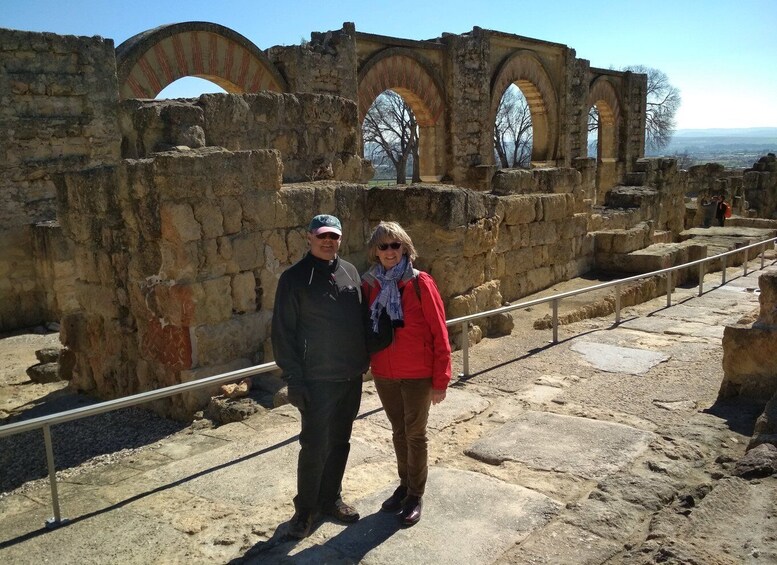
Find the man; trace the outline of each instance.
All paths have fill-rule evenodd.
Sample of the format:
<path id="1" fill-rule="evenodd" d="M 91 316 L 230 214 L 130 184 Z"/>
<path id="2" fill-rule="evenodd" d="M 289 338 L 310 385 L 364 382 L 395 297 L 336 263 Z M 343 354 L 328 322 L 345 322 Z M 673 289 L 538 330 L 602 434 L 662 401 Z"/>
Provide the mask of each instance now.
<path id="1" fill-rule="evenodd" d="M 299 409 L 302 418 L 297 476 L 297 494 L 294 499 L 295 511 L 288 534 L 300 540 L 308 535 L 317 515 L 322 513 L 345 523 L 357 521 L 360 514 L 341 499 L 341 484 L 350 448 L 350 439 L 353 422 L 358 413 L 362 387 L 362 376 L 369 364 L 365 341 L 365 309 L 362 304 L 360 277 L 355 267 L 338 256 L 342 233 L 341 222 L 332 215 L 317 215 L 310 222 L 307 235 L 310 251 L 281 275 L 276 293 L 272 326 L 272 341 L 275 361 L 282 370 L 288 385 L 289 402 Z"/>

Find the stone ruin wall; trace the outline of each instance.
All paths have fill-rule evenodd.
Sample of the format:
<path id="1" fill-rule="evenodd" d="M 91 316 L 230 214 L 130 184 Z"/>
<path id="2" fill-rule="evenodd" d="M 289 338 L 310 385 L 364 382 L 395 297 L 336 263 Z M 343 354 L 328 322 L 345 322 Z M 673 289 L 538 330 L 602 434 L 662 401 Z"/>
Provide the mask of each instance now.
<path id="1" fill-rule="evenodd" d="M 407 227 L 422 257 L 418 264 L 436 277 L 451 317 L 489 309 L 591 269 L 591 237 L 586 231 L 586 214 L 576 213 L 580 174 L 571 169 L 537 171 L 525 186 L 527 193 L 498 195 L 439 185 L 375 188 L 334 180 L 282 185 L 282 155 L 276 150 L 230 150 L 214 147 L 153 153 L 142 159 L 123 159 L 119 164 L 61 176 L 58 188 L 64 232 L 75 242 L 76 295 L 83 309 L 63 317 L 62 338 L 74 369 L 71 386 L 106 398 L 186 381 L 270 360 L 269 327 L 278 275 L 306 252 L 305 227 L 313 211 L 337 214 L 343 222 L 346 235 L 341 254 L 365 270 L 364 244 L 373 225 L 382 219 L 397 219 Z M 204 405 L 214 391 L 201 391 L 158 406 L 159 411 L 183 418 Z M 472 329 L 471 336 L 477 341 L 483 334 L 510 331 L 510 321 L 502 317 Z M 220 95 L 230 108 L 242 96 Z M 271 95 L 283 101 L 293 95 Z"/>
<path id="2" fill-rule="evenodd" d="M 101 38 L 73 37 L 9 30 L 0 32 L 0 202 L 0 331 L 33 325 L 45 320 L 57 320 L 60 313 L 74 307 L 72 288 L 72 263 L 67 243 L 53 221 L 56 217 L 54 175 L 116 161 L 119 155 L 119 135 L 116 117 L 118 98 L 113 41 Z"/>
<path id="3" fill-rule="evenodd" d="M 691 198 L 686 206 L 686 228 L 702 226 L 704 219 L 704 210 L 699 204 L 702 198 L 709 198 L 715 195 L 723 195 L 727 202 L 731 204 L 733 214 L 741 217 L 728 220 L 734 225 L 759 225 L 754 219 L 777 219 L 777 156 L 771 153 L 762 157 L 748 169 L 727 169 L 722 164 L 710 163 L 689 167 L 687 172 L 683 171 L 681 181 L 684 185 L 685 194 Z"/>
<path id="4" fill-rule="evenodd" d="M 63 315 L 61 337 L 67 348 L 65 365 L 74 366 L 73 386 L 107 398 L 159 387 L 269 360 L 267 339 L 273 294 L 278 275 L 305 252 L 305 227 L 312 212 L 333 212 L 342 218 L 347 235 L 342 254 L 364 269 L 363 245 L 372 226 L 380 219 L 397 219 L 407 226 L 421 253 L 420 265 L 438 279 L 450 318 L 491 308 L 592 270 L 596 261 L 594 231 L 606 226 L 629 230 L 641 221 L 653 221 L 645 232 L 675 231 L 678 190 L 673 167 L 659 160 L 639 160 L 634 166 L 654 191 L 616 214 L 598 213 L 593 192 L 595 181 L 590 160 L 575 160 L 575 168 L 539 168 L 496 175 L 491 193 L 443 185 L 417 185 L 405 188 L 370 188 L 356 183 L 369 176 L 369 167 L 359 156 L 360 141 L 356 104 L 338 96 L 306 94 L 204 95 L 194 100 L 117 102 L 112 43 L 106 40 L 3 31 L 0 35 L 6 69 L 2 76 L 5 171 L 2 188 L 4 240 L 12 243 L 0 254 L 2 303 L 36 319 L 0 318 L 9 328 L 39 321 L 44 308 Z M 342 74 L 351 62 L 315 45 L 312 49 L 331 64 L 315 79 L 343 89 Z M 159 409 L 181 418 L 204 404 L 211 390 L 169 402 Z M 478 35 L 450 37 L 462 62 L 480 60 Z M 472 338 L 510 330 L 510 319 L 499 318 L 471 329 Z M 54 223 L 56 191 L 61 229 Z M 16 306 L 15 297 L 30 301 L 30 308 Z M 480 169 L 490 184 L 493 166 Z M 38 57 L 43 51 L 64 56 Z"/>
<path id="5" fill-rule="evenodd" d="M 297 94 L 280 95 L 267 92 L 257 94 L 235 95 L 205 94 L 194 100 L 126 100 L 121 103 L 120 118 L 122 138 L 122 156 L 126 158 L 144 158 L 156 152 L 180 148 L 184 150 L 215 146 L 237 151 L 242 149 L 271 148 L 278 150 L 283 158 L 282 179 L 286 183 L 316 180 L 336 180 L 365 183 L 373 174 L 371 162 L 359 157 L 361 133 L 354 104 L 342 98 L 329 95 Z"/>
<path id="6" fill-rule="evenodd" d="M 723 338 L 723 367 L 724 375 L 717 401 L 724 401 L 736 398 L 748 401 L 765 409 L 756 421 L 752 437 L 748 446 L 748 450 L 764 443 L 777 443 L 777 273 L 771 272 L 763 274 L 759 277 L 760 294 L 759 298 L 760 308 L 752 320 L 745 319 L 736 324 L 725 326 Z"/>

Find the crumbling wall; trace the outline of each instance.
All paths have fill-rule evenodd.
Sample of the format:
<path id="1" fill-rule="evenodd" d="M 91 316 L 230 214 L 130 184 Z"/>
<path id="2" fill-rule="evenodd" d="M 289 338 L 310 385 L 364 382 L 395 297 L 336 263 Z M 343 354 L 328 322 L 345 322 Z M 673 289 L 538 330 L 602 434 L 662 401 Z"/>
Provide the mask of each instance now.
<path id="1" fill-rule="evenodd" d="M 762 157 L 754 164 L 752 169 L 745 171 L 743 177 L 743 192 L 754 215 L 762 218 L 777 219 L 777 156 L 772 153 Z"/>
<path id="2" fill-rule="evenodd" d="M 592 258 L 591 239 L 586 235 L 586 215 L 575 213 L 575 194 L 580 192 L 580 174 L 571 169 L 535 171 L 531 183 L 520 183 L 526 193 L 486 193 L 439 185 L 381 188 L 333 181 L 281 185 L 281 154 L 275 150 L 230 151 L 220 147 L 155 153 L 148 158 L 123 160 L 118 167 L 102 167 L 65 175 L 58 184 L 63 230 L 75 243 L 76 294 L 81 310 L 64 316 L 61 337 L 75 363 L 71 386 L 104 397 L 114 397 L 195 379 L 271 360 L 269 325 L 278 276 L 307 251 L 305 228 L 313 213 L 335 213 L 344 223 L 343 255 L 363 270 L 367 267 L 364 246 L 372 227 L 380 220 L 398 219 L 409 231 L 421 255 L 417 265 L 435 276 L 451 317 L 492 308 L 589 270 Z M 158 410 L 181 419 L 203 407 L 213 391 L 204 390 L 158 404 Z M 509 331 L 511 324 L 507 316 L 479 324 L 473 337 Z"/>
<path id="3" fill-rule="evenodd" d="M 759 277 L 759 286 L 761 293 L 759 297 L 760 306 L 757 319 L 752 323 L 725 326 L 723 340 L 723 367 L 724 375 L 718 395 L 718 401 L 737 397 L 750 401 L 765 408 L 764 412 L 757 420 L 752 438 L 748 449 L 763 443 L 777 444 L 777 379 L 777 272 L 766 272 Z"/>
<path id="4" fill-rule="evenodd" d="M 126 100 L 121 103 L 120 115 L 123 157 L 140 159 L 158 151 L 216 146 L 232 150 L 255 149 L 278 149 L 283 161 L 283 182 L 297 182 L 315 180 L 367 181 L 372 175 L 371 164 L 359 156 L 361 136 L 355 103 L 337 96 L 305 94 L 283 94 L 265 92 L 257 94 L 232 95 L 228 94 L 206 94 L 192 100 Z"/>
<path id="5" fill-rule="evenodd" d="M 355 36 L 354 23 L 346 22 L 341 30 L 311 33 L 311 40 L 296 46 L 278 46 L 268 49 L 266 54 L 287 81 L 290 92 L 309 92 L 335 94 L 356 101 L 358 88 Z"/>
<path id="6" fill-rule="evenodd" d="M 36 243 L 35 224 L 56 218 L 55 188 L 51 178 L 56 174 L 114 162 L 119 158 L 119 140 L 117 116 L 117 91 L 113 42 L 99 37 L 78 37 L 0 29 L 0 186 L 0 331 L 27 326 L 58 318 L 61 300 L 42 283 L 46 275 L 39 272 L 39 266 L 47 260 L 36 256 L 41 249 Z"/>

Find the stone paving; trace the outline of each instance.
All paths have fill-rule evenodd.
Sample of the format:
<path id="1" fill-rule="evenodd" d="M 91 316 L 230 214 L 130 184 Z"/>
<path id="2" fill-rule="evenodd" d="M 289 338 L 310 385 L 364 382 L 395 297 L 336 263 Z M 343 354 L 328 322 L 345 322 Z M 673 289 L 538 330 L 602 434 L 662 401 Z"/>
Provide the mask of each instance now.
<path id="1" fill-rule="evenodd" d="M 42 525 L 52 515 L 48 484 L 40 484 L 0 498 L 0 561 L 4 563 L 447 563 L 637 563 L 622 555 L 635 547 L 651 549 L 648 541 L 634 539 L 681 498 L 683 485 L 718 481 L 717 496 L 754 496 L 750 486 L 727 479 L 720 462 L 742 452 L 746 438 L 709 413 L 722 377 L 720 344 L 722 325 L 749 313 L 758 306 L 757 271 L 744 276 L 731 270 L 727 286 L 715 290 L 716 275 L 708 275 L 703 297 L 697 297 L 695 288 L 676 290 L 673 308 L 666 308 L 664 297 L 624 311 L 621 325 L 614 326 L 613 318 L 588 320 L 560 327 L 560 343 L 549 345 L 550 331 L 536 331 L 518 324 L 512 336 L 485 340 L 471 349 L 472 375 L 455 380 L 446 401 L 432 409 L 430 417 L 430 474 L 422 521 L 411 529 L 401 529 L 394 516 L 377 511 L 396 484 L 389 428 L 371 382 L 366 382 L 344 485 L 344 496 L 362 512 L 361 521 L 347 527 L 324 519 L 307 539 L 297 542 L 285 537 L 295 486 L 298 414 L 290 405 L 261 412 L 244 421 L 212 429 L 194 426 L 111 464 L 69 475 L 59 486 L 64 526 L 48 531 Z M 714 537 L 719 528 L 699 516 L 682 527 L 690 537 L 698 530 Z M 777 556 L 776 541 L 750 539 L 745 531 L 740 542 L 758 545 L 761 557 Z M 454 353 L 454 371 L 461 371 L 461 352 Z"/>

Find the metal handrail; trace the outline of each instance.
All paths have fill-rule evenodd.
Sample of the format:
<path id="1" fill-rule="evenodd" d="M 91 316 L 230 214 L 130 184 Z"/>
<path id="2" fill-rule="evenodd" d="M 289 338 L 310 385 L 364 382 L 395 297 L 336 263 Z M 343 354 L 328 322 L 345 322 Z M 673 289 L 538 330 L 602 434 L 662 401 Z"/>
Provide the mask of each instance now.
<path id="1" fill-rule="evenodd" d="M 744 275 L 747 276 L 749 259 L 747 251 L 752 248 L 761 247 L 761 265 L 760 270 L 764 268 L 765 260 L 764 256 L 767 244 L 777 241 L 775 237 L 715 255 L 683 264 L 625 278 L 598 284 L 579 289 L 556 294 L 546 297 L 513 304 L 484 312 L 471 314 L 452 319 L 446 322 L 446 326 L 450 327 L 460 325 L 463 337 L 462 344 L 462 357 L 463 371 L 461 376 L 469 376 L 469 338 L 468 334 L 469 322 L 487 317 L 541 304 L 551 302 L 552 314 L 553 343 L 558 343 L 558 305 L 562 299 L 614 286 L 616 290 L 616 324 L 620 323 L 620 309 L 621 303 L 620 288 L 623 284 L 660 275 L 667 274 L 667 307 L 671 306 L 672 282 L 671 272 L 699 265 L 699 297 L 703 294 L 704 265 L 719 258 L 722 262 L 722 280 L 721 285 L 726 283 L 726 256 L 744 252 Z"/>
<path id="2" fill-rule="evenodd" d="M 276 363 L 271 362 L 200 379 L 82 407 L 7 425 L 0 427 L 0 439 L 39 428 L 43 430 L 54 517 L 46 520 L 46 527 L 55 528 L 67 522 L 61 519 L 51 438 L 50 426 L 141 404 L 193 390 L 229 382 L 273 371 L 279 368 Z M 447 327 L 460 325 L 462 330 L 463 376 L 469 376 L 469 339 L 468 332 L 469 322 L 518 309 L 551 302 L 553 313 L 553 343 L 558 343 L 558 305 L 562 299 L 609 287 L 616 286 L 616 323 L 620 322 L 620 286 L 630 282 L 664 274 L 669 276 L 667 287 L 667 306 L 671 306 L 671 272 L 699 264 L 699 296 L 703 293 L 704 264 L 721 258 L 723 273 L 721 285 L 726 283 L 726 256 L 745 251 L 744 274 L 747 275 L 748 263 L 747 250 L 761 246 L 761 269 L 764 269 L 764 255 L 767 244 L 777 241 L 776 237 L 730 251 L 680 265 L 561 293 L 452 319 L 446 322 Z"/>

